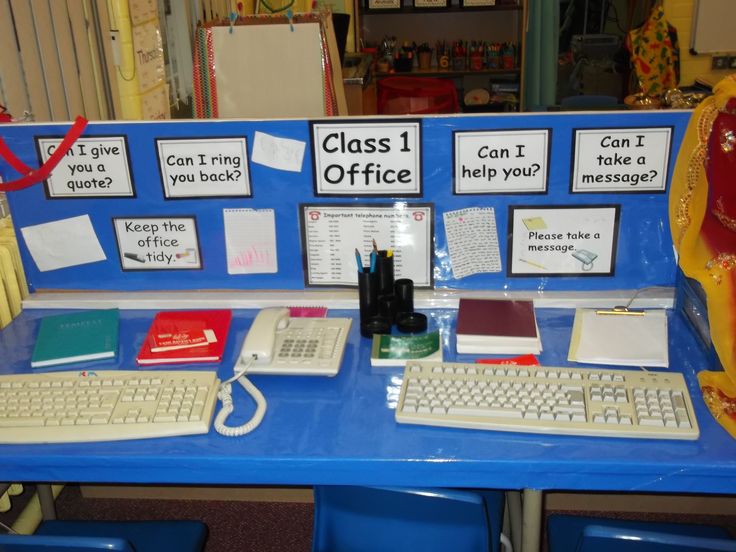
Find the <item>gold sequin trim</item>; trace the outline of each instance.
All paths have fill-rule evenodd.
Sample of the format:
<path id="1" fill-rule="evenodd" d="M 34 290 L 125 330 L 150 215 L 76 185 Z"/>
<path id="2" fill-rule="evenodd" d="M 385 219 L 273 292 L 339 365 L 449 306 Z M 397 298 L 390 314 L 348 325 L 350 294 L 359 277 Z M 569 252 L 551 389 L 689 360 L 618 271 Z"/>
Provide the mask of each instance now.
<path id="1" fill-rule="evenodd" d="M 718 420 L 723 417 L 726 416 L 736 419 L 736 400 L 727 396 L 719 390 L 710 386 L 703 386 L 702 391 L 704 400 L 708 408 L 714 417 Z"/>
<path id="2" fill-rule="evenodd" d="M 731 253 L 721 253 L 708 261 L 705 266 L 710 273 L 710 276 L 715 280 L 716 284 L 720 285 L 722 278 L 721 272 L 728 272 L 736 267 L 736 255 Z"/>
<path id="3" fill-rule="evenodd" d="M 679 248 L 683 238 L 692 221 L 690 214 L 690 205 L 694 191 L 701 177 L 707 155 L 708 139 L 718 111 L 712 100 L 701 112 L 696 126 L 699 143 L 695 146 L 688 162 L 686 189 L 679 199 L 675 217 L 679 232 L 677 239 L 677 247 Z"/>
<path id="4" fill-rule="evenodd" d="M 736 219 L 727 215 L 725 211 L 724 199 L 721 195 L 715 202 L 715 207 L 712 211 L 713 215 L 718 219 L 720 223 L 731 231 L 736 232 Z"/>

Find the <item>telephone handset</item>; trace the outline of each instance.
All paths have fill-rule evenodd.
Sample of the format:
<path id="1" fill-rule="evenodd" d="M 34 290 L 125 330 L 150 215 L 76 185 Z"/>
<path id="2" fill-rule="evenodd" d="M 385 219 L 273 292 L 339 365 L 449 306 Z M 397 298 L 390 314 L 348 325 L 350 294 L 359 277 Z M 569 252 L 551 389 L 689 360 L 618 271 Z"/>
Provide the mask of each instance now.
<path id="1" fill-rule="evenodd" d="M 245 339 L 240 356 L 240 362 L 246 362 L 250 360 L 255 364 L 269 364 L 273 355 L 273 350 L 276 338 L 276 332 L 287 327 L 289 320 L 289 310 L 286 308 L 268 308 L 260 311 L 256 317 Z"/>
<path id="2" fill-rule="evenodd" d="M 336 375 L 340 368 L 352 320 L 348 318 L 290 318 L 288 308 L 268 308 L 260 311 L 254 320 L 246 337 L 232 377 L 221 384 L 218 394 L 222 407 L 215 419 L 214 426 L 217 432 L 227 436 L 239 436 L 250 432 L 260 424 L 266 411 L 266 401 L 262 394 L 245 376 L 249 373 L 293 375 Z M 238 427 L 225 426 L 225 422 L 234 409 L 231 393 L 231 384 L 236 380 L 256 401 L 256 410 L 250 421 Z"/>

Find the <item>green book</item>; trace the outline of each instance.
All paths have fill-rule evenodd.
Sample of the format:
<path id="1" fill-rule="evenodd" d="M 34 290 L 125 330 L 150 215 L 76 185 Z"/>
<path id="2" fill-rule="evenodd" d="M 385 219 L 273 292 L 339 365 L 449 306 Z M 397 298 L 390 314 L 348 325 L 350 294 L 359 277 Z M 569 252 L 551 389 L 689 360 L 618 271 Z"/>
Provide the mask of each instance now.
<path id="1" fill-rule="evenodd" d="M 42 318 L 31 361 L 31 367 L 38 368 L 100 359 L 115 358 L 118 346 L 119 309 L 107 309 L 77 312 L 46 317 Z"/>
<path id="2" fill-rule="evenodd" d="M 408 360 L 433 360 L 442 361 L 442 347 L 439 330 L 424 334 L 412 335 L 401 335 L 373 334 L 371 361 L 371 366 L 404 366 Z"/>

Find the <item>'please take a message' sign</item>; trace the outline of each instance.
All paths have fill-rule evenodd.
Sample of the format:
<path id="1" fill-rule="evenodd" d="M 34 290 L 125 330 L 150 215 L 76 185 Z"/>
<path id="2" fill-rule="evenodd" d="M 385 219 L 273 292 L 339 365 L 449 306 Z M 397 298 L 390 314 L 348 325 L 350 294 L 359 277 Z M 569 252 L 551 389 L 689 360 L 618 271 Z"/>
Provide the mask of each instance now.
<path id="1" fill-rule="evenodd" d="M 311 130 L 315 192 L 319 196 L 373 196 L 412 197 L 421 196 L 421 124 L 419 120 L 403 119 L 401 121 L 371 122 L 356 121 L 334 122 L 311 122 Z"/>

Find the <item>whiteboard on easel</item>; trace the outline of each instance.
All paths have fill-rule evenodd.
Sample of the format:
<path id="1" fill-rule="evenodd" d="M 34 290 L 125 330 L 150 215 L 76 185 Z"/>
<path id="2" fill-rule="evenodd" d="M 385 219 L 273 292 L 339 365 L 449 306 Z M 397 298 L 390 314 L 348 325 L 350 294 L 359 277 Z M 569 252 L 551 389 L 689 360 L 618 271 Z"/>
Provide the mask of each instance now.
<path id="1" fill-rule="evenodd" d="M 716 53 L 727 53 L 736 52 L 736 35 L 730 25 L 723 22 L 734 21 L 736 17 L 736 3 L 732 0 L 695 0 L 693 8 L 691 42 L 690 47 L 693 54 Z"/>

